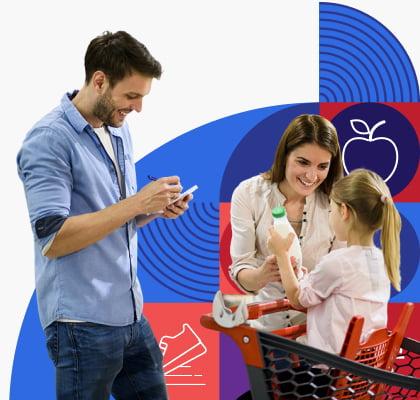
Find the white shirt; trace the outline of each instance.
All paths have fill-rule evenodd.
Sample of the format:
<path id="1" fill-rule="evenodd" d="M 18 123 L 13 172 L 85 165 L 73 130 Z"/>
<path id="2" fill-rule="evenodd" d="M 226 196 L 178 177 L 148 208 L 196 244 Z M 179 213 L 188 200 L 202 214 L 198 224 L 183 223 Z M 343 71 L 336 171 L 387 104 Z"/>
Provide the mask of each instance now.
<path id="1" fill-rule="evenodd" d="M 374 247 L 350 246 L 350 247 L 337 250 L 325 256 L 312 272 L 307 275 L 299 282 L 300 288 L 299 301 L 307 310 L 307 339 L 309 345 L 320 349 L 338 354 L 340 352 L 349 323 L 353 316 L 360 315 L 365 318 L 362 334 L 362 340 L 365 340 L 372 331 L 387 326 L 387 304 L 390 297 L 390 282 L 386 272 L 382 251 Z"/>
<path id="2" fill-rule="evenodd" d="M 266 245 L 268 229 L 273 223 L 272 208 L 285 204 L 286 198 L 278 189 L 277 184 L 273 184 L 259 175 L 241 182 L 233 192 L 231 203 L 231 215 L 232 237 L 230 249 L 232 261 L 230 268 L 231 277 L 241 290 L 245 290 L 238 283 L 236 278 L 239 271 L 245 268 L 256 268 L 262 265 L 266 257 L 271 254 Z M 302 227 L 299 239 L 302 251 L 303 266 L 310 271 L 332 248 L 346 245 L 334 240 L 334 234 L 329 225 L 329 217 L 330 207 L 327 195 L 317 190 L 306 198 L 306 202 L 304 206 Z M 302 319 L 296 320 L 297 312 L 277 313 L 264 316 L 251 324 L 258 329 L 271 330 L 278 329 L 288 325 L 302 322 Z M 255 297 L 255 301 L 267 301 L 285 297 L 285 293 L 281 283 L 270 283 L 262 288 Z"/>
<path id="3" fill-rule="evenodd" d="M 121 188 L 122 182 L 122 178 L 120 169 L 117 161 L 116 158 L 111 139 L 110 134 L 106 128 L 105 127 L 102 127 L 98 128 L 94 128 L 94 130 L 106 151 L 109 156 L 113 162 L 117 175 L 120 186 Z"/>

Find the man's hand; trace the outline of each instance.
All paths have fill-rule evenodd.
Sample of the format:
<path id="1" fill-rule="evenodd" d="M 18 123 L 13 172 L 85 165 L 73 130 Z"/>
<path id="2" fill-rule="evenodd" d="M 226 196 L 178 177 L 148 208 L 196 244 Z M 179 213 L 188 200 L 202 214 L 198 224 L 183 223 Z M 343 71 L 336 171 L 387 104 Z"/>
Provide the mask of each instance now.
<path id="1" fill-rule="evenodd" d="M 187 211 L 189 207 L 188 203 L 193 199 L 193 196 L 194 195 L 190 194 L 172 204 L 168 205 L 163 211 L 162 217 L 169 219 L 173 219 L 177 218 L 182 215 L 186 211 Z"/>
<path id="2" fill-rule="evenodd" d="M 68 217 L 58 232 L 51 246 L 45 255 L 49 258 L 54 258 L 61 257 L 80 250 L 102 239 L 126 223 L 134 218 L 143 217 L 142 221 L 138 221 L 139 225 L 143 225 L 160 214 L 152 215 L 146 215 L 153 213 L 162 212 L 169 204 L 172 200 L 177 198 L 182 189 L 178 177 L 173 176 L 161 178 L 152 182 L 144 187 L 137 193 L 99 211 Z"/>
<path id="3" fill-rule="evenodd" d="M 165 210 L 171 201 L 179 195 L 182 189 L 179 177 L 175 176 L 163 177 L 151 182 L 145 186 L 137 193 L 134 196 L 138 202 L 139 210 L 138 214 L 148 214 Z"/>

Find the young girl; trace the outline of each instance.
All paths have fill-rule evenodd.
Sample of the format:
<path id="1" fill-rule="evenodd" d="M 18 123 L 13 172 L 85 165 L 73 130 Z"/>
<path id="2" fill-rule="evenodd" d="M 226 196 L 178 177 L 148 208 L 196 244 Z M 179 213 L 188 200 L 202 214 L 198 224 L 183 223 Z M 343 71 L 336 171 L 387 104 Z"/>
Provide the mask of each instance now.
<path id="1" fill-rule="evenodd" d="M 330 223 L 338 240 L 347 241 L 347 247 L 332 252 L 323 257 L 313 270 L 298 282 L 295 275 L 287 252 L 293 240 L 293 233 L 284 239 L 271 227 L 269 231 L 268 248 L 276 255 L 284 288 L 287 296 L 292 305 L 307 308 L 307 335 L 308 345 L 334 353 L 340 353 L 349 322 L 354 315 L 362 315 L 365 319 L 362 335 L 362 341 L 374 330 L 385 327 L 387 323 L 387 305 L 390 295 L 390 281 L 396 289 L 400 291 L 400 244 L 399 237 L 401 225 L 400 217 L 395 207 L 388 187 L 376 173 L 363 169 L 357 169 L 334 184 L 330 197 L 331 201 Z M 374 246 L 374 232 L 381 230 L 381 250 Z"/>

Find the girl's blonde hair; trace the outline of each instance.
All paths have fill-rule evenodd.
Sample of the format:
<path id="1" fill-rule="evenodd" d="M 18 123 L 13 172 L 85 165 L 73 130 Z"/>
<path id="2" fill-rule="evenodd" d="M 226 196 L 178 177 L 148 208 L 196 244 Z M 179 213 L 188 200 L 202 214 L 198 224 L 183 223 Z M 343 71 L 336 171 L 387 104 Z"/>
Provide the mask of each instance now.
<path id="1" fill-rule="evenodd" d="M 356 169 L 348 175 L 336 182 L 333 186 L 330 197 L 336 204 L 346 204 L 351 211 L 353 216 L 353 223 L 352 227 L 357 226 L 358 230 L 365 228 L 369 232 L 373 232 L 381 228 L 381 244 L 388 276 L 393 286 L 400 292 L 400 242 L 401 220 L 400 216 L 394 204 L 388 187 L 379 175 L 367 169 Z"/>

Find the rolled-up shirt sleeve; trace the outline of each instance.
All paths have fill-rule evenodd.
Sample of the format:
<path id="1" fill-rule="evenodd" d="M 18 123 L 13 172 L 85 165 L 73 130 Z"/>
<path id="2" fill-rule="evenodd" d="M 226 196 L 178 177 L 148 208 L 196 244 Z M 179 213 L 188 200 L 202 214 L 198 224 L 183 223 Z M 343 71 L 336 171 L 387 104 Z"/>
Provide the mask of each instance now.
<path id="1" fill-rule="evenodd" d="M 299 282 L 299 295 L 298 299 L 300 304 L 305 308 L 312 307 L 319 304 L 332 294 L 335 289 L 339 288 L 342 284 L 342 279 L 341 266 L 337 259 L 335 263 L 325 262 L 321 261 L 315 268 L 315 269 L 303 277 Z"/>
<path id="2" fill-rule="evenodd" d="M 18 173 L 24 185 L 25 192 L 31 224 L 35 239 L 35 243 L 39 245 L 43 254 L 47 251 L 57 233 L 69 215 L 71 201 L 72 181 L 70 155 L 66 145 L 66 139 L 59 134 L 46 127 L 37 127 L 27 136 L 17 157 Z"/>
<path id="3" fill-rule="evenodd" d="M 244 185 L 239 185 L 233 193 L 231 204 L 231 217 L 232 237 L 230 249 L 232 264 L 229 269 L 230 275 L 232 279 L 243 292 L 247 290 L 241 286 L 237 280 L 237 276 L 240 270 L 247 268 L 258 268 L 262 262 L 256 258 L 256 242 L 255 223 L 252 210 L 250 203 L 250 197 Z"/>

